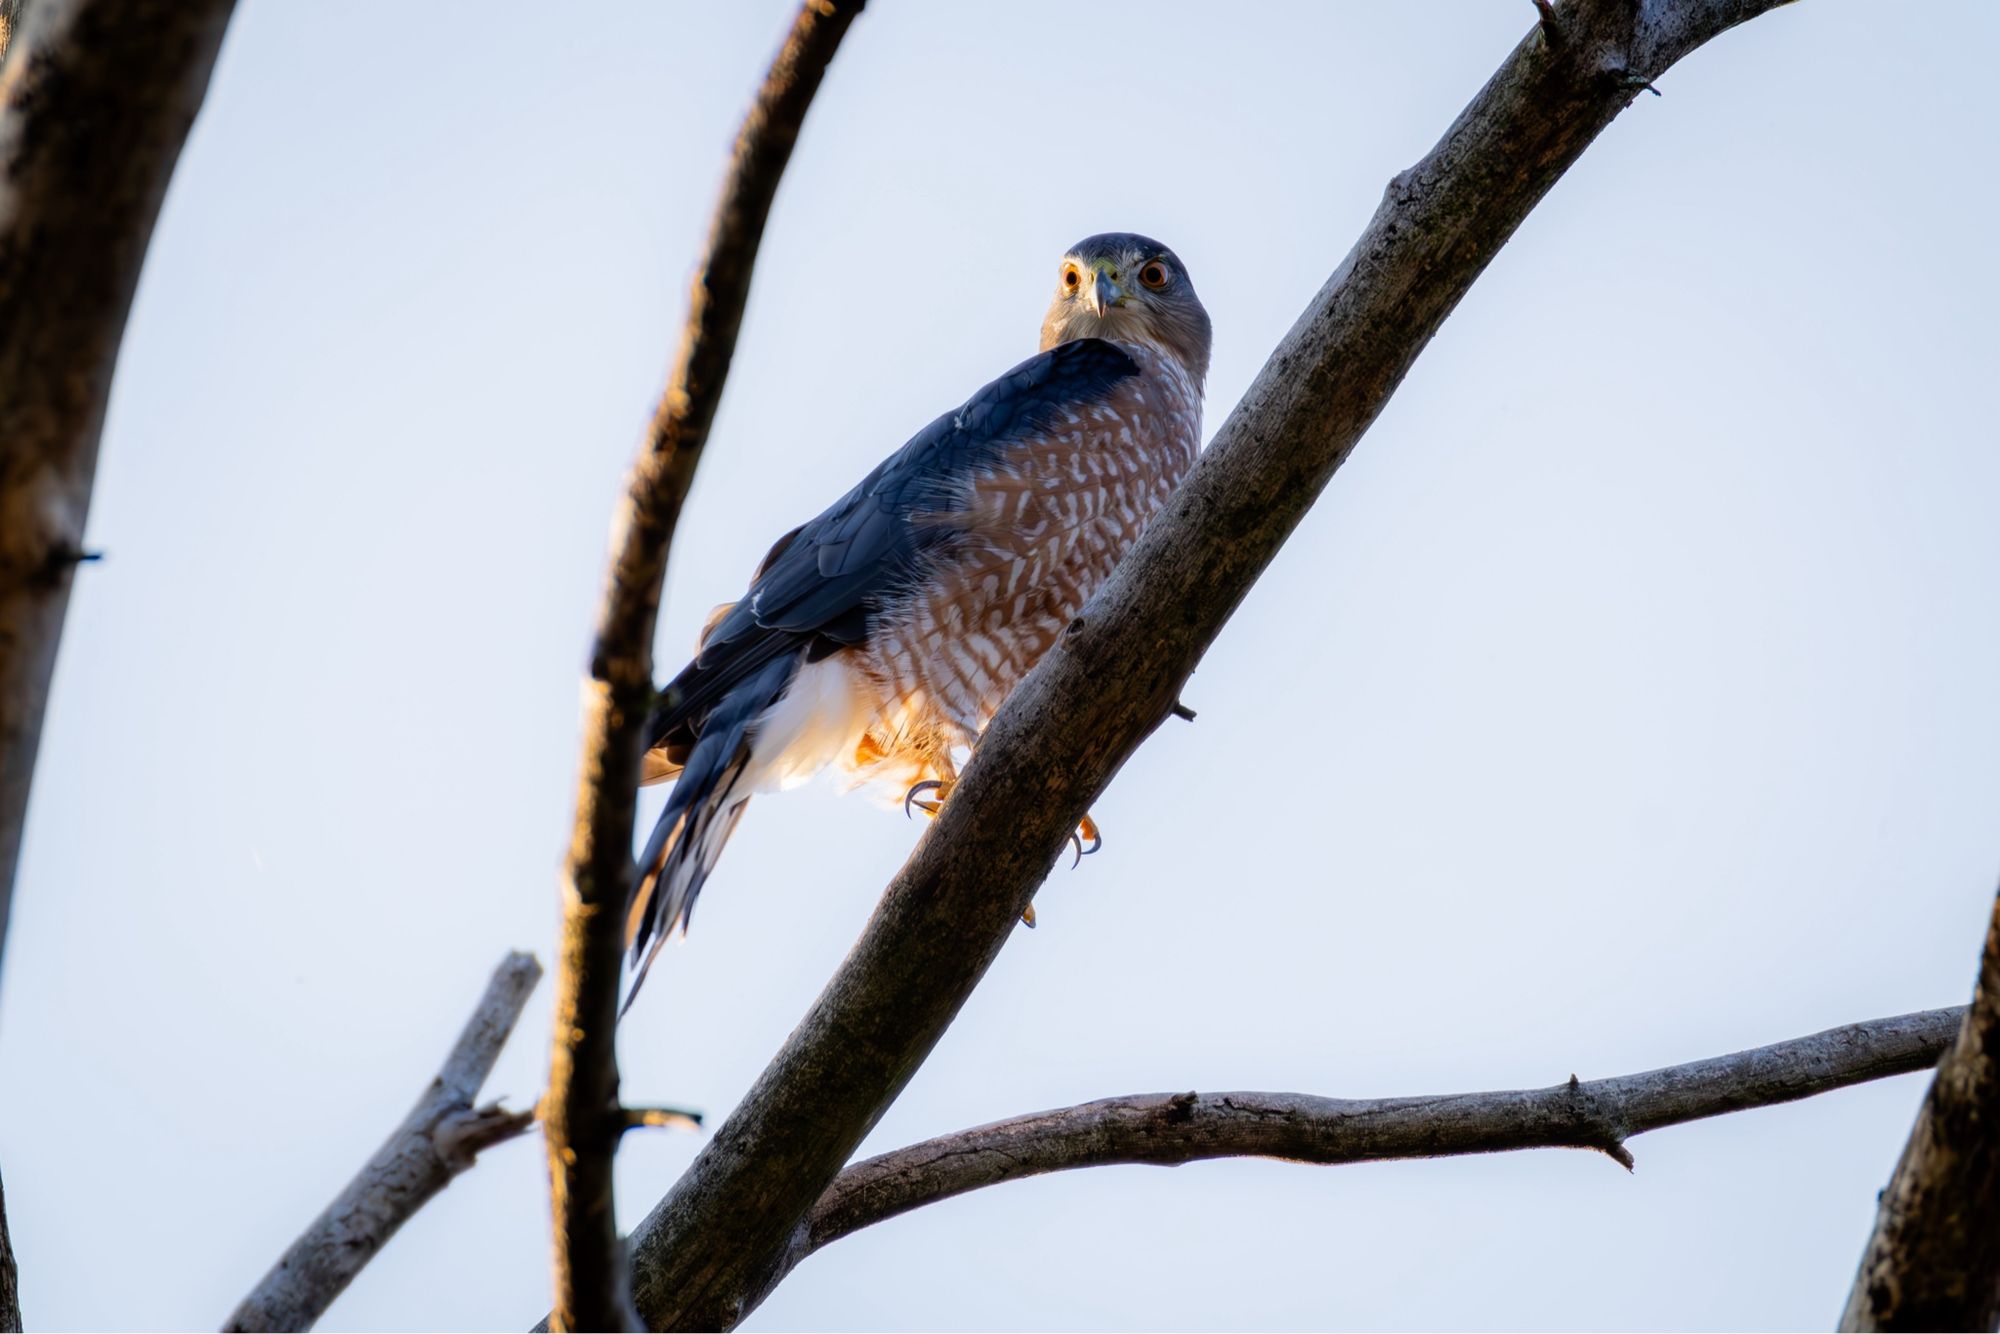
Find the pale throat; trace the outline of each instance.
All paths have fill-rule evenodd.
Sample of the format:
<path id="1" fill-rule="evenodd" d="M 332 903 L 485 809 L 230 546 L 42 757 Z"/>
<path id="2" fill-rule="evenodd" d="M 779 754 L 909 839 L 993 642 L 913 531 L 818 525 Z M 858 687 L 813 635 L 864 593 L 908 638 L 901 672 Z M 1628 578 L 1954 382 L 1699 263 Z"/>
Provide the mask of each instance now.
<path id="1" fill-rule="evenodd" d="M 1146 347 L 1192 373 L 1180 349 L 1160 337 L 1149 314 L 1140 307 L 1113 307 L 1101 316 L 1087 306 L 1060 301 L 1051 310 L 1043 326 L 1039 351 L 1046 351 L 1060 344 L 1086 338 L 1094 338 Z"/>

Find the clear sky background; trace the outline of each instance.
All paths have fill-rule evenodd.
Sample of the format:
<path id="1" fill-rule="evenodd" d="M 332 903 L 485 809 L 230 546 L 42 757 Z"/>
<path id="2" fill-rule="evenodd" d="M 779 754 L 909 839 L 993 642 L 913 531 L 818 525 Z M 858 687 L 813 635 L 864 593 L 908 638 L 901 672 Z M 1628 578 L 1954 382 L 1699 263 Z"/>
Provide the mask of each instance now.
<path id="1" fill-rule="evenodd" d="M 1664 77 L 1568 173 L 1454 315 L 1184 692 L 1200 721 L 1161 729 L 1098 804 L 1104 854 L 1063 872 L 867 1149 L 1118 1092 L 1252 1087 L 1364 1096 L 1528 1086 L 1642 1070 L 1967 997 L 2000 862 L 2000 516 L 1993 5 L 1811 0 L 1732 32 Z M 790 13 L 789 0 L 673 7 L 245 2 L 157 230 L 117 373 L 90 533 L 47 726 L 0 1001 L 0 1159 L 34 1327 L 213 1327 L 406 1112 L 506 949 L 551 953 L 577 746 L 578 688 L 616 494 L 661 381 L 729 138 Z M 776 205 L 727 398 L 673 560 L 660 647 L 668 671 L 778 533 L 816 512 L 913 431 L 1031 351 L 1061 250 L 1091 231 L 1140 229 L 1178 249 L 1215 319 L 1211 431 L 1364 225 L 1390 176 L 1423 154 L 1533 21 L 1522 3 L 964 5 L 875 0 L 834 64 Z M 1832 1322 L 1925 1083 L 1912 1077 L 1640 1138 L 1636 1174 L 1576 1151 L 1330 1169 L 1252 1162 L 1081 1172 L 983 1191 L 847 1239 L 806 1263 L 751 1320 L 751 1328 L 1824 1327 Z M 729 1111 L 850 945 L 919 826 L 823 785 L 757 803 L 621 1036 L 627 1097 Z M 526 1328 L 548 1305 L 548 1223 L 539 1142 L 501 1147 L 426 1209 L 329 1313 L 326 1328 Z M 635 1135 L 618 1162 L 621 1216 L 635 1223 L 693 1156 L 698 1136 Z M 548 1028 L 547 982 L 489 1089 L 524 1105 L 538 1093 Z"/>

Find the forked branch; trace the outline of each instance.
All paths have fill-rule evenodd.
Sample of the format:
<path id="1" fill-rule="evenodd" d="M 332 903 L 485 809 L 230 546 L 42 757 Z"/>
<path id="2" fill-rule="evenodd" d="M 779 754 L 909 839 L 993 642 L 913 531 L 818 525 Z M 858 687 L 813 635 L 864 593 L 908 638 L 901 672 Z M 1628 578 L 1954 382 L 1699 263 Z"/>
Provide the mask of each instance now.
<path id="1" fill-rule="evenodd" d="M 493 1104 L 478 1107 L 476 1100 L 541 975 L 541 967 L 531 955 L 516 952 L 502 961 L 439 1071 L 410 1114 L 329 1207 L 303 1233 L 230 1316 L 224 1330 L 308 1330 L 349 1283 L 413 1214 L 469 1166 L 479 1151 L 524 1132 L 533 1122 L 534 1111 L 508 1112 Z"/>

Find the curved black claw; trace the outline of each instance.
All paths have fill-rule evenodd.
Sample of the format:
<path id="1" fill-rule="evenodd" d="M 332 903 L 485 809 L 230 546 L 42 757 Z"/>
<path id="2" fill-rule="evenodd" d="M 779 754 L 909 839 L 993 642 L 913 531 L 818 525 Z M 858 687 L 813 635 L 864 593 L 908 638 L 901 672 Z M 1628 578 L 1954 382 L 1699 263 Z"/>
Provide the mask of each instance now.
<path id="1" fill-rule="evenodd" d="M 1076 869 L 1079 865 L 1084 852 L 1081 840 L 1077 833 L 1073 831 L 1069 837 L 1069 842 L 1075 849 L 1072 865 L 1072 870 Z M 1092 851 L 1097 850 L 1094 845 Z"/>
<path id="2" fill-rule="evenodd" d="M 906 794 L 905 803 L 906 818 L 913 818 L 912 807 L 919 795 L 926 792 L 939 790 L 944 786 L 940 780 L 924 780 L 913 785 Z M 935 809 L 928 805 L 926 809 Z"/>

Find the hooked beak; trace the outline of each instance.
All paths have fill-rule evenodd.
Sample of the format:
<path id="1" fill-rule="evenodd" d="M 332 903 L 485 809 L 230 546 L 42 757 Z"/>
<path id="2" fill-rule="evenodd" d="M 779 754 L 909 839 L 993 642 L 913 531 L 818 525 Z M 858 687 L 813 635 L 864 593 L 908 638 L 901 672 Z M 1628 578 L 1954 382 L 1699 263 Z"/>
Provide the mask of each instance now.
<path id="1" fill-rule="evenodd" d="M 1115 281 L 1104 270 L 1097 270 L 1093 284 L 1091 298 L 1091 305 L 1095 314 L 1101 318 L 1106 314 L 1109 309 L 1118 305 L 1125 295 Z"/>

